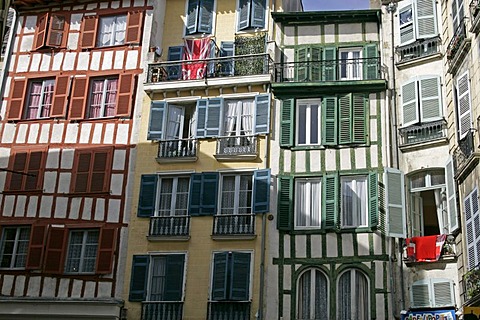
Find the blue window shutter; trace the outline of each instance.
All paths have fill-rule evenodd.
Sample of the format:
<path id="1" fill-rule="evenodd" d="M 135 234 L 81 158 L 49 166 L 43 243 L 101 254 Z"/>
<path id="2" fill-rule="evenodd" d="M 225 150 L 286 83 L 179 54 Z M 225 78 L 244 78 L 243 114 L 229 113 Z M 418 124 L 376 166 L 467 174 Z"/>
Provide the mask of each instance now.
<path id="1" fill-rule="evenodd" d="M 183 283 L 184 265 L 185 255 L 181 254 L 166 255 L 166 273 L 164 292 L 164 301 L 182 301 L 183 289 Z"/>
<path id="2" fill-rule="evenodd" d="M 292 229 L 293 215 L 293 177 L 279 177 L 279 183 L 277 215 L 277 226 L 278 230 L 289 231 Z"/>
<path id="3" fill-rule="evenodd" d="M 183 46 L 171 46 L 168 50 L 168 58 L 167 56 L 168 61 L 181 61 L 183 57 Z M 179 80 L 181 75 L 181 67 L 179 62 L 178 64 L 172 65 L 167 67 L 168 79 L 169 80 Z"/>
<path id="4" fill-rule="evenodd" d="M 250 7 L 251 3 L 250 0 L 239 0 L 239 13 L 238 30 L 242 30 L 248 28 L 250 25 L 249 19 L 250 17 Z"/>
<path id="5" fill-rule="evenodd" d="M 270 94 L 260 94 L 255 97 L 256 112 L 255 119 L 255 134 L 269 134 L 270 114 Z"/>
<path id="6" fill-rule="evenodd" d="M 203 179 L 202 178 L 202 174 L 200 173 L 195 173 L 191 175 L 190 189 L 189 204 L 189 208 L 188 210 L 190 215 L 193 216 L 197 216 L 200 214 L 201 206 L 202 184 Z"/>
<path id="7" fill-rule="evenodd" d="M 201 202 L 202 206 L 200 211 L 200 215 L 212 215 L 216 213 L 217 209 L 218 186 L 219 174 L 215 172 L 207 172 L 203 174 L 202 189 L 202 193 Z"/>
<path id="8" fill-rule="evenodd" d="M 220 74 L 223 76 L 233 76 L 234 74 L 234 66 L 233 59 L 229 60 L 223 60 L 220 65 L 221 67 Z M 234 56 L 234 42 L 226 42 L 222 41 L 221 43 L 220 56 L 223 57 L 230 57 Z"/>
<path id="9" fill-rule="evenodd" d="M 337 66 L 338 61 L 336 59 L 336 47 L 326 47 L 323 51 L 323 80 L 326 81 L 332 81 L 336 80 Z"/>
<path id="10" fill-rule="evenodd" d="M 208 99 L 200 99 L 197 101 L 196 120 L 197 127 L 196 130 L 196 137 L 198 138 L 202 138 L 206 137 L 206 116 Z"/>
<path id="11" fill-rule="evenodd" d="M 199 24 L 198 22 L 198 32 L 209 33 L 213 32 L 212 31 L 213 18 L 214 0 L 201 0 L 200 3 Z"/>
<path id="12" fill-rule="evenodd" d="M 280 147 L 289 147 L 293 146 L 294 119 L 294 111 L 295 99 L 287 99 L 282 101 L 281 115 L 280 127 L 281 125 L 280 138 Z"/>
<path id="13" fill-rule="evenodd" d="M 254 175 L 253 196 L 254 196 L 253 203 L 253 213 L 265 213 L 269 211 L 270 189 L 270 169 L 265 169 L 263 170 L 258 170 L 254 171 Z"/>
<path id="14" fill-rule="evenodd" d="M 365 80 L 378 79 L 379 77 L 379 73 L 378 75 L 379 70 L 378 66 L 379 66 L 378 54 L 377 45 L 375 44 L 369 44 L 364 47 L 363 52 L 363 57 L 366 58 L 366 59 L 363 65 L 363 70 L 364 74 L 363 76 Z"/>
<path id="15" fill-rule="evenodd" d="M 156 192 L 158 175 L 141 175 L 141 183 L 140 188 L 138 209 L 137 216 L 140 217 L 150 217 L 154 215 L 155 206 L 156 198 Z"/>
<path id="16" fill-rule="evenodd" d="M 251 21 L 251 27 L 260 28 L 264 28 L 265 26 L 265 20 L 266 4 L 266 0 L 252 0 Z"/>
<path id="17" fill-rule="evenodd" d="M 148 277 L 149 255 L 134 255 L 133 258 L 130 284 L 129 301 L 145 301 L 146 299 L 147 281 Z"/>
<path id="18" fill-rule="evenodd" d="M 379 215 L 378 204 L 378 181 L 377 172 L 371 172 L 368 177 L 369 199 L 369 204 L 370 222 L 369 220 L 370 227 L 376 227 L 378 224 L 379 218 L 378 220 Z"/>
<path id="19" fill-rule="evenodd" d="M 161 140 L 163 137 L 163 131 L 164 121 L 166 109 L 166 103 L 162 101 L 153 101 L 151 104 L 149 127 L 147 136 L 147 140 Z"/>
<path id="20" fill-rule="evenodd" d="M 206 115 L 206 130 L 205 137 L 214 137 L 219 135 L 220 119 L 221 111 L 223 104 L 223 98 L 213 98 L 208 100 Z"/>
<path id="21" fill-rule="evenodd" d="M 322 135 L 321 133 L 322 141 L 322 145 L 336 145 L 337 143 L 338 132 L 337 121 L 337 97 L 324 97 L 322 100 Z"/>
<path id="22" fill-rule="evenodd" d="M 222 57 L 229 57 L 234 55 L 234 42 L 228 41 L 223 41 L 221 42 L 220 55 Z"/>
<path id="23" fill-rule="evenodd" d="M 186 29 L 187 27 L 186 34 L 191 34 L 197 32 L 198 13 L 199 7 L 199 1 L 201 0 L 189 0 L 188 4 L 187 13 L 187 18 L 186 20 L 187 24 Z"/>
<path id="24" fill-rule="evenodd" d="M 249 294 L 250 272 L 250 253 L 234 252 L 231 254 L 232 260 L 231 264 L 230 295 L 230 299 L 236 301 L 245 301 L 249 300 Z"/>
<path id="25" fill-rule="evenodd" d="M 322 198 L 323 210 L 322 225 L 326 229 L 334 229 L 337 227 L 338 219 L 339 194 L 339 181 L 337 173 L 323 176 L 322 189 L 323 187 L 323 200 Z"/>
<path id="26" fill-rule="evenodd" d="M 227 284 L 228 262 L 228 252 L 223 252 L 221 253 L 215 253 L 214 255 L 212 285 L 212 300 L 216 301 L 227 300 Z"/>

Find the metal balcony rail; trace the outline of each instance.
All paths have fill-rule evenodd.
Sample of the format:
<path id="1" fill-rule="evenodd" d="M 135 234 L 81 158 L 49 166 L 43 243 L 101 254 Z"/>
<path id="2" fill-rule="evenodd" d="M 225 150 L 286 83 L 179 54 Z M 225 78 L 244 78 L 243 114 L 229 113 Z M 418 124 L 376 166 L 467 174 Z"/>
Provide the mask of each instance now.
<path id="1" fill-rule="evenodd" d="M 190 216 L 168 216 L 164 217 L 151 217 L 150 221 L 149 230 L 149 236 L 184 236 L 189 235 Z"/>
<path id="2" fill-rule="evenodd" d="M 462 44 L 465 40 L 467 35 L 466 30 L 465 22 L 465 18 L 464 18 L 460 21 L 459 25 L 455 31 L 453 36 L 448 46 L 447 47 L 446 56 L 447 54 L 447 60 L 450 61 L 454 59 L 456 54 L 457 54 Z"/>
<path id="3" fill-rule="evenodd" d="M 480 264 L 479 264 L 474 267 L 474 268 L 470 270 L 464 275 L 465 292 L 467 299 L 465 300 L 468 300 L 477 296 L 480 295 Z"/>
<path id="4" fill-rule="evenodd" d="M 381 79 L 380 66 L 380 58 L 360 58 L 358 59 L 348 59 L 326 60 L 299 62 L 293 62 L 279 63 L 275 64 L 275 82 L 317 82 L 341 80 L 370 80 Z"/>
<path id="5" fill-rule="evenodd" d="M 159 141 L 158 158 L 180 158 L 195 157 L 197 153 L 197 139 L 178 139 L 174 140 L 167 140 Z"/>
<path id="6" fill-rule="evenodd" d="M 472 0 L 469 5 L 470 12 L 471 18 L 472 16 L 472 21 L 477 17 L 480 12 L 480 1 L 478 0 Z"/>
<path id="7" fill-rule="evenodd" d="M 250 302 L 208 302 L 208 313 L 207 320 L 250 320 Z"/>
<path id="8" fill-rule="evenodd" d="M 440 52 L 441 44 L 441 40 L 439 36 L 428 39 L 422 39 L 410 44 L 396 48 L 396 52 L 398 57 L 398 62 L 405 62 L 419 58 L 427 56 Z"/>
<path id="9" fill-rule="evenodd" d="M 142 311 L 141 320 L 183 320 L 183 302 L 142 302 Z"/>
<path id="10" fill-rule="evenodd" d="M 266 53 L 257 54 L 237 56 L 212 58 L 201 60 L 189 60 L 171 61 L 151 64 L 148 66 L 147 83 L 152 83 L 173 81 L 186 80 L 196 80 L 200 79 L 225 77 L 254 75 L 269 74 L 272 62 L 270 56 Z"/>
<path id="11" fill-rule="evenodd" d="M 216 151 L 218 155 L 257 155 L 257 137 L 253 135 L 245 135 L 243 136 L 232 136 L 218 137 L 217 140 L 217 151 Z"/>
<path id="12" fill-rule="evenodd" d="M 255 231 L 255 214 L 221 214 L 214 216 L 213 235 L 253 235 Z"/>
<path id="13" fill-rule="evenodd" d="M 404 128 L 399 129 L 399 133 L 401 138 L 400 146 L 404 146 L 421 143 L 427 142 L 447 137 L 447 124 L 445 120 L 438 120 L 440 121 L 431 122 L 418 125 L 414 125 Z"/>
<path id="14" fill-rule="evenodd" d="M 458 142 L 458 146 L 454 149 L 453 153 L 453 157 L 455 172 L 459 172 L 468 162 L 470 157 L 475 151 L 474 140 L 474 131 L 471 129 L 467 134 L 465 138 Z"/>

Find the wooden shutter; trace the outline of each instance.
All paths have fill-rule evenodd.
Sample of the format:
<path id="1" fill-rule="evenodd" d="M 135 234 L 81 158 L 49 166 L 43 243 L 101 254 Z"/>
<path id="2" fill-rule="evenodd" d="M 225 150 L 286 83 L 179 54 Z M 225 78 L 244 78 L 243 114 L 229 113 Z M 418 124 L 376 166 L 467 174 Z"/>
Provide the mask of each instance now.
<path id="1" fill-rule="evenodd" d="M 105 149 L 97 149 L 92 151 L 92 157 L 93 159 L 91 169 L 89 170 L 90 180 L 88 190 L 87 192 L 108 192 L 110 188 L 110 180 L 112 164 L 111 162 L 113 154 L 113 148 L 110 147 Z"/>
<path id="2" fill-rule="evenodd" d="M 198 138 L 202 138 L 206 137 L 206 116 L 208 100 L 206 99 L 199 99 L 198 101 L 197 99 L 196 112 L 196 122 L 197 126 L 196 131 L 196 137 Z"/>
<path id="3" fill-rule="evenodd" d="M 117 103 L 116 116 L 129 117 L 131 116 L 131 110 L 133 98 L 133 94 L 135 81 L 135 76 L 132 74 L 121 74 L 119 78 L 119 83 Z"/>
<path id="4" fill-rule="evenodd" d="M 37 21 L 35 33 L 34 38 L 33 50 L 37 50 L 41 48 L 45 45 L 47 35 L 48 19 L 49 18 L 48 13 L 43 13 L 45 14 L 42 14 L 37 17 Z"/>
<path id="5" fill-rule="evenodd" d="M 186 33 L 188 34 L 192 34 L 196 32 L 197 30 L 198 13 L 199 5 L 199 1 L 201 0 L 189 0 L 188 2 L 187 15 L 186 24 L 187 22 L 187 29 Z"/>
<path id="6" fill-rule="evenodd" d="M 223 98 L 212 98 L 208 100 L 206 112 L 206 130 L 205 137 L 214 137 L 219 135 L 220 121 L 220 116 L 224 101 Z"/>
<path id="7" fill-rule="evenodd" d="M 445 169 L 446 192 L 447 196 L 447 204 L 448 226 L 448 230 L 450 234 L 451 234 L 459 228 L 457 213 L 456 196 L 456 188 L 454 174 L 453 158 L 450 156 L 446 164 Z"/>
<path id="8" fill-rule="evenodd" d="M 294 119 L 294 111 L 295 99 L 287 99 L 282 101 L 281 111 L 280 130 L 280 147 L 289 147 L 293 146 Z"/>
<path id="9" fill-rule="evenodd" d="M 265 169 L 259 170 L 254 171 L 253 197 L 253 213 L 265 213 L 269 211 L 270 189 L 270 169 Z"/>
<path id="10" fill-rule="evenodd" d="M 49 230 L 49 234 L 47 242 L 45 258 L 44 271 L 45 273 L 60 274 L 63 272 L 65 261 L 66 248 L 68 232 L 68 229 L 64 228 L 51 227 Z"/>
<path id="11" fill-rule="evenodd" d="M 322 200 L 323 210 L 322 226 L 326 229 L 333 229 L 337 228 L 338 220 L 338 207 L 340 199 L 339 198 L 339 180 L 337 174 L 328 174 L 323 177 L 322 186 L 323 190 L 322 194 L 323 198 Z"/>
<path id="12" fill-rule="evenodd" d="M 456 89 L 457 95 L 457 101 L 459 132 L 459 140 L 463 139 L 470 132 L 471 126 L 471 108 L 470 93 L 469 74 L 467 70 L 466 72 L 457 78 L 457 85 Z"/>
<path id="13" fill-rule="evenodd" d="M 416 35 L 417 39 L 421 39 L 434 37 L 438 35 L 436 21 L 436 0 L 414 0 L 415 7 L 416 19 L 417 26 L 416 31 Z"/>
<path id="14" fill-rule="evenodd" d="M 365 59 L 363 65 L 364 79 L 368 80 L 377 79 L 379 78 L 379 63 L 377 45 L 375 44 L 369 44 L 364 47 L 363 52 L 363 56 Z"/>
<path id="15" fill-rule="evenodd" d="M 322 141 L 322 145 L 336 145 L 338 140 L 337 107 L 337 97 L 324 97 L 322 100 L 322 135 L 321 133 Z"/>
<path id="16" fill-rule="evenodd" d="M 24 177 L 25 181 L 24 190 L 39 190 L 43 189 L 42 186 L 42 180 L 44 167 L 45 157 L 46 153 L 45 150 L 30 150 L 28 154 L 28 160 L 27 173 L 30 174 Z"/>
<path id="17" fill-rule="evenodd" d="M 295 51 L 295 63 L 296 61 L 295 68 L 295 81 L 297 82 L 301 82 L 308 81 L 308 73 L 309 65 L 308 52 L 308 48 L 306 47 L 300 47 L 302 48 L 297 48 Z"/>
<path id="18" fill-rule="evenodd" d="M 65 117 L 66 106 L 67 102 L 67 98 L 69 94 L 70 84 L 70 76 L 57 76 L 55 86 L 55 93 L 53 99 L 53 104 L 52 108 L 50 112 L 50 117 Z"/>
<path id="19" fill-rule="evenodd" d="M 33 224 L 31 228 L 29 247 L 26 265 L 26 269 L 32 270 L 33 269 L 41 269 L 42 265 L 43 252 L 44 250 L 47 231 L 47 225 L 39 225 Z"/>
<path id="20" fill-rule="evenodd" d="M 255 28 L 265 28 L 265 20 L 266 4 L 266 0 L 251 0 L 252 9 L 251 12 L 251 26 Z"/>
<path id="21" fill-rule="evenodd" d="M 29 155 L 28 151 L 17 151 L 11 155 L 10 160 L 9 167 L 14 172 L 9 172 L 7 180 L 8 181 L 7 186 L 7 190 L 12 191 L 17 191 L 23 189 L 25 175 L 21 173 L 26 173 L 27 169 L 28 161 L 28 155 Z"/>
<path id="22" fill-rule="evenodd" d="M 231 270 L 230 287 L 229 299 L 236 301 L 248 301 L 249 299 L 250 270 L 250 261 L 251 253 L 233 252 L 231 256 L 232 260 L 231 266 L 232 266 Z"/>
<path id="23" fill-rule="evenodd" d="M 422 122 L 426 122 L 438 120 L 442 119 L 443 112 L 442 111 L 442 105 L 440 95 L 441 86 L 440 81 L 440 77 L 436 76 L 436 77 L 423 78 L 419 80 L 420 110 L 420 117 Z"/>
<path id="24" fill-rule="evenodd" d="M 72 183 L 71 192 L 74 193 L 83 192 L 87 192 L 89 183 L 88 182 L 91 165 L 92 158 L 92 154 L 90 150 L 84 151 L 86 150 L 77 150 L 75 153 L 74 169 L 72 173 Z"/>
<path id="25" fill-rule="evenodd" d="M 143 12 L 141 11 L 134 11 L 132 12 L 128 12 L 127 23 L 126 36 L 125 41 L 128 45 L 128 43 L 132 43 L 139 44 L 141 41 L 143 16 Z"/>
<path id="26" fill-rule="evenodd" d="M 116 249 L 117 237 L 117 233 L 118 231 L 116 227 L 105 227 L 101 229 L 101 230 L 97 254 L 96 269 L 96 274 L 108 274 L 112 272 L 114 254 Z"/>
<path id="27" fill-rule="evenodd" d="M 336 51 L 336 47 L 325 47 L 323 50 L 323 80 L 326 81 L 335 81 L 337 77 L 336 74 L 337 70 Z"/>
<path id="28" fill-rule="evenodd" d="M 239 15 L 238 26 L 238 30 L 242 30 L 248 28 L 250 25 L 250 10 L 251 0 L 239 0 Z"/>
<path id="29" fill-rule="evenodd" d="M 368 119 L 367 115 L 368 105 L 368 98 L 366 98 L 364 94 L 353 94 L 352 109 L 352 142 L 362 144 L 367 142 L 368 130 Z"/>
<path id="30" fill-rule="evenodd" d="M 406 237 L 406 222 L 405 201 L 404 178 L 403 173 L 399 170 L 392 168 L 385 168 L 384 178 L 385 190 L 385 198 L 387 209 L 387 217 L 386 221 L 387 227 L 387 235 L 391 237 L 404 238 Z"/>
<path id="31" fill-rule="evenodd" d="M 352 142 L 352 94 L 347 94 L 339 96 L 338 101 L 338 106 L 339 114 L 338 112 L 339 124 L 339 144 L 346 144 Z"/>
<path id="32" fill-rule="evenodd" d="M 228 252 L 224 252 L 220 253 L 214 253 L 212 284 L 212 300 L 216 301 L 227 300 L 227 290 L 228 258 Z"/>
<path id="33" fill-rule="evenodd" d="M 22 118 L 22 114 L 24 103 L 26 91 L 27 79 L 15 79 L 14 77 L 11 87 L 12 87 L 10 95 L 10 103 L 9 103 L 7 119 L 10 120 L 19 120 Z"/>
<path id="34" fill-rule="evenodd" d="M 230 76 L 234 75 L 234 64 L 233 59 L 229 60 L 223 60 L 225 61 L 220 63 L 220 68 L 221 68 L 220 72 L 222 76 Z M 220 56 L 223 57 L 230 57 L 234 56 L 234 42 L 226 41 L 222 41 L 221 43 Z"/>
<path id="35" fill-rule="evenodd" d="M 137 215 L 139 217 L 150 217 L 154 215 L 156 199 L 156 192 L 158 181 L 158 175 L 154 174 L 149 175 L 142 175 L 141 177 L 139 197 L 139 201 Z"/>
<path id="36" fill-rule="evenodd" d="M 150 114 L 149 127 L 148 129 L 147 140 L 161 140 L 163 137 L 163 131 L 165 119 L 166 109 L 167 103 L 163 101 L 152 101 L 151 105 Z"/>
<path id="37" fill-rule="evenodd" d="M 255 104 L 256 108 L 255 119 L 255 124 L 254 126 L 256 134 L 268 134 L 270 126 L 270 94 L 261 94 L 256 96 L 255 97 Z"/>
<path id="38" fill-rule="evenodd" d="M 207 215 L 211 215 L 215 214 L 217 210 L 218 184 L 219 175 L 215 172 L 206 172 L 202 173 L 192 174 L 190 189 L 189 206 L 189 212 L 192 216 Z"/>
<path id="39" fill-rule="evenodd" d="M 213 16 L 214 0 L 201 0 L 200 3 L 201 3 L 199 7 L 199 15 L 198 32 L 208 33 L 212 33 Z"/>
<path id="40" fill-rule="evenodd" d="M 70 109 L 70 113 L 69 115 L 70 119 L 75 120 L 83 119 L 85 116 L 85 112 L 87 96 L 88 82 L 88 78 L 75 78 L 73 84 L 73 89 L 71 97 Z"/>
<path id="41" fill-rule="evenodd" d="M 133 255 L 131 277 L 130 282 L 129 301 L 136 302 L 140 302 L 146 300 L 147 284 L 148 275 L 149 267 L 149 261 L 150 259 L 148 255 Z"/>
<path id="42" fill-rule="evenodd" d="M 415 16 L 413 10 L 412 1 L 404 1 L 399 4 L 399 12 L 398 16 L 400 20 L 404 13 L 410 12 L 411 20 L 410 22 L 403 23 L 399 20 L 400 32 L 400 44 L 403 45 L 414 42 L 416 38 L 415 26 L 416 24 L 414 20 Z"/>
<path id="43" fill-rule="evenodd" d="M 67 21 L 67 15 L 53 14 L 49 18 L 48 34 L 47 38 L 46 45 L 50 47 L 54 47 L 58 48 L 63 46 L 65 41 L 65 37 Z"/>
<path id="44" fill-rule="evenodd" d="M 417 100 L 418 95 L 417 80 L 412 81 L 407 83 L 402 86 L 401 94 L 402 100 L 403 122 L 403 127 L 405 127 L 419 122 L 419 117 L 418 98 Z"/>
<path id="45" fill-rule="evenodd" d="M 284 231 L 289 231 L 292 229 L 293 219 L 293 177 L 279 177 L 278 205 L 277 220 L 277 229 Z"/>
<path id="46" fill-rule="evenodd" d="M 80 44 L 81 48 L 94 48 L 96 44 L 96 36 L 97 32 L 98 16 L 96 15 L 91 15 L 89 16 L 84 16 L 83 19 L 81 29 L 81 39 Z"/>
<path id="47" fill-rule="evenodd" d="M 370 219 L 369 223 L 370 227 L 376 227 L 378 224 L 379 219 L 378 198 L 378 183 L 377 172 L 371 172 L 368 176 L 369 199 L 369 215 Z"/>
<path id="48" fill-rule="evenodd" d="M 166 256 L 166 274 L 164 290 L 164 301 L 182 301 L 183 291 L 184 265 L 185 255 L 181 254 L 172 254 Z"/>
<path id="49" fill-rule="evenodd" d="M 202 186 L 202 174 L 200 173 L 194 173 L 191 177 L 190 187 L 189 204 L 188 211 L 190 215 L 194 216 L 198 216 L 200 213 L 201 206 Z"/>

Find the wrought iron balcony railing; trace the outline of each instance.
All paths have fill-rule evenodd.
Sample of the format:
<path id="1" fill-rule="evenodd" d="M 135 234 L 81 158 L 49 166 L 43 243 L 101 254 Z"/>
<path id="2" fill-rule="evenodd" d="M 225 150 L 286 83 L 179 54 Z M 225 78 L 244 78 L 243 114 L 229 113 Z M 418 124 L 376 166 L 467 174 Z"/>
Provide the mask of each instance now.
<path id="1" fill-rule="evenodd" d="M 148 66 L 147 83 L 153 83 L 184 80 L 196 80 L 210 78 L 216 78 L 238 76 L 245 76 L 269 74 L 272 62 L 270 56 L 266 53 L 258 54 L 226 57 L 212 58 L 201 60 L 191 60 L 171 61 L 151 64 Z"/>
<path id="2" fill-rule="evenodd" d="M 467 301 L 473 298 L 478 297 L 480 296 L 480 264 L 479 264 L 465 274 L 463 278 L 465 287 L 466 301 Z"/>
<path id="3" fill-rule="evenodd" d="M 251 302 L 240 302 L 232 301 L 230 302 L 208 302 L 208 311 L 207 320 L 250 320 L 250 312 Z"/>
<path id="4" fill-rule="evenodd" d="M 424 57 L 432 55 L 440 52 L 441 44 L 441 40 L 439 36 L 428 39 L 422 39 L 410 44 L 399 47 L 396 48 L 396 51 L 399 63 L 407 62 L 413 60 Z"/>
<path id="5" fill-rule="evenodd" d="M 414 125 L 404 128 L 399 129 L 399 133 L 401 138 L 400 146 L 405 146 L 433 141 L 439 139 L 446 138 L 447 134 L 447 124 L 445 120 L 441 120 L 432 122 L 425 123 L 418 125 Z"/>
<path id="6" fill-rule="evenodd" d="M 255 214 L 220 214 L 220 215 L 214 215 L 213 235 L 254 235 L 255 229 Z"/>
<path id="7" fill-rule="evenodd" d="M 471 26 L 470 31 L 476 33 L 480 32 L 480 1 L 478 0 L 472 0 L 469 5 L 471 20 Z"/>
<path id="8" fill-rule="evenodd" d="M 318 82 L 342 80 L 346 81 L 357 80 L 372 80 L 381 79 L 380 66 L 380 58 L 361 58 L 357 59 L 327 60 L 302 62 L 288 62 L 275 64 L 275 82 Z"/>
<path id="9" fill-rule="evenodd" d="M 465 22 L 465 18 L 464 18 L 460 21 L 459 25 L 455 31 L 453 36 L 448 46 L 447 47 L 446 56 L 447 54 L 447 60 L 448 60 L 450 64 L 451 62 L 456 56 L 459 52 L 467 36 Z"/>
<path id="10" fill-rule="evenodd" d="M 460 172 L 468 163 L 471 157 L 475 151 L 474 138 L 474 131 L 470 130 L 467 134 L 465 138 L 458 142 L 458 146 L 454 149 L 453 154 L 454 167 L 456 173 Z"/>
<path id="11" fill-rule="evenodd" d="M 257 137 L 253 135 L 246 136 L 237 136 L 217 137 L 217 155 L 225 155 L 229 156 L 242 155 L 257 155 Z"/>
<path id="12" fill-rule="evenodd" d="M 142 311 L 141 320 L 183 320 L 183 302 L 142 302 Z"/>
<path id="13" fill-rule="evenodd" d="M 190 216 L 167 216 L 165 217 L 151 217 L 150 221 L 149 230 L 149 236 L 185 236 L 189 235 L 190 220 Z"/>
<path id="14" fill-rule="evenodd" d="M 158 157 L 163 159 L 168 158 L 189 158 L 196 157 L 197 153 L 197 139 L 179 139 L 175 140 L 167 140 L 159 141 Z"/>

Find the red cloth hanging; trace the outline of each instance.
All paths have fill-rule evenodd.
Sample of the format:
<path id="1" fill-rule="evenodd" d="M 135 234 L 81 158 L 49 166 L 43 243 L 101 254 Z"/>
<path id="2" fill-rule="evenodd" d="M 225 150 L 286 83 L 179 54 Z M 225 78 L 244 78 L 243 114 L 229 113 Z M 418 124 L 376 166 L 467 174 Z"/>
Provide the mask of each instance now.
<path id="1" fill-rule="evenodd" d="M 183 60 L 187 60 L 188 62 L 182 62 L 182 80 L 189 80 L 202 79 L 205 75 L 207 71 L 207 64 L 205 59 L 209 58 L 211 49 L 211 38 L 209 37 L 198 39 L 185 39 L 184 42 Z M 194 60 L 199 60 L 192 62 L 189 62 Z"/>

